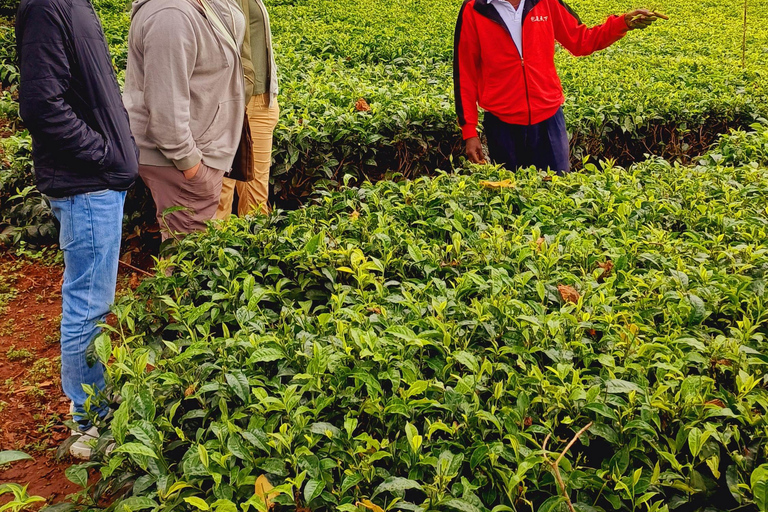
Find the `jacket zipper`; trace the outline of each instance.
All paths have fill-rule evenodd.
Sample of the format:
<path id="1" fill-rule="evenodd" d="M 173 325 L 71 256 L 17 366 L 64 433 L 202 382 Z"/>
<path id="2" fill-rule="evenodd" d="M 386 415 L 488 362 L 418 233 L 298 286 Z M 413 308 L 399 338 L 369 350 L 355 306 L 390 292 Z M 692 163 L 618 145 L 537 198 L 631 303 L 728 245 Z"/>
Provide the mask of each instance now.
<path id="1" fill-rule="evenodd" d="M 524 80 L 524 85 L 528 110 L 529 126 L 532 125 L 532 112 L 529 93 L 529 89 L 527 77 L 527 73 L 525 65 L 523 48 L 524 46 L 524 35 L 523 31 L 525 19 L 527 16 L 525 14 L 521 22 L 521 43 L 520 54 Z"/>
<path id="2" fill-rule="evenodd" d="M 521 23 L 521 45 L 519 52 L 523 74 L 527 108 L 528 108 L 528 126 L 532 125 L 532 110 L 530 100 L 529 89 L 527 77 L 527 72 L 525 66 L 523 47 L 523 43 L 524 39 L 522 31 L 527 14 L 525 14 Z M 492 19 L 496 23 L 502 26 L 508 33 L 512 39 L 511 33 L 509 33 L 509 28 L 504 24 L 502 24 Z"/>

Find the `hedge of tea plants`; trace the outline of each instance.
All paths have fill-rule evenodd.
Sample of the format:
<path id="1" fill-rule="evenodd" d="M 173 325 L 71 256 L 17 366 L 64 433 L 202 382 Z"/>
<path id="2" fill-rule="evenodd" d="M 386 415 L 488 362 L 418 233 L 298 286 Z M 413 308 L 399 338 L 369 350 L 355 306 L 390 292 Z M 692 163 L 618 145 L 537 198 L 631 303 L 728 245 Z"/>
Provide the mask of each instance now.
<path id="1" fill-rule="evenodd" d="M 767 510 L 768 316 L 768 129 L 756 133 L 737 133 L 725 139 L 697 165 L 688 168 L 654 159 L 627 170 L 607 165 L 560 179 L 532 170 L 515 173 L 491 167 L 478 167 L 400 182 L 385 181 L 323 194 L 316 205 L 267 217 L 237 219 L 180 241 L 159 265 L 157 274 L 116 307 L 115 343 L 105 335 L 95 342 L 95 354 L 109 364 L 109 381 L 122 399 L 99 445 L 117 444 L 105 461 L 72 468 L 69 474 L 85 483 L 87 467 L 99 467 L 103 480 L 88 491 L 91 500 L 117 492 L 111 511 L 266 510 L 265 494 L 279 510 L 507 512 L 565 510 L 567 498 L 578 511 Z"/>

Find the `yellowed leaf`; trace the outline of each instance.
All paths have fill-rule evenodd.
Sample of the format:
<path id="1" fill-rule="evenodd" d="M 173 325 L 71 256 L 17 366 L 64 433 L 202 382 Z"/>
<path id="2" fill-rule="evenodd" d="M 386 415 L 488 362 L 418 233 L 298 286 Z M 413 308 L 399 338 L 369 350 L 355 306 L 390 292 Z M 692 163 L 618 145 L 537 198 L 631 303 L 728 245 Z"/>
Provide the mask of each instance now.
<path id="1" fill-rule="evenodd" d="M 374 512 L 386 512 L 381 507 L 375 504 L 371 501 L 366 499 L 356 504 L 358 506 L 362 506 Z"/>
<path id="2" fill-rule="evenodd" d="M 274 487 L 272 485 L 268 480 L 265 475 L 260 475 L 257 479 L 255 483 L 255 494 L 259 496 L 271 509 L 274 505 L 274 498 L 277 497 L 278 493 L 272 491 Z"/>
<path id="3" fill-rule="evenodd" d="M 486 181 L 484 180 L 479 182 L 480 185 L 486 188 L 491 189 L 498 189 L 515 188 L 515 183 L 510 179 L 506 179 L 501 181 Z"/>

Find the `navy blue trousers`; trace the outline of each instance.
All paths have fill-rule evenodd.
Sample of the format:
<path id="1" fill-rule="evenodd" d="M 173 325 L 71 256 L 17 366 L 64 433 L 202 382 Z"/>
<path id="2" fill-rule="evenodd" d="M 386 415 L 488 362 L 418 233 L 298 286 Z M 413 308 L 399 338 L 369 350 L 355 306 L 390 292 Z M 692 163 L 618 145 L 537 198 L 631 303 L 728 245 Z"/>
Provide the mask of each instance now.
<path id="1" fill-rule="evenodd" d="M 511 170 L 533 166 L 543 170 L 552 170 L 560 174 L 570 172 L 570 158 L 569 143 L 563 110 L 561 107 L 554 116 L 540 123 L 532 125 L 514 125 L 503 122 L 497 117 L 489 112 L 485 112 L 484 123 L 484 128 L 491 160 Z"/>

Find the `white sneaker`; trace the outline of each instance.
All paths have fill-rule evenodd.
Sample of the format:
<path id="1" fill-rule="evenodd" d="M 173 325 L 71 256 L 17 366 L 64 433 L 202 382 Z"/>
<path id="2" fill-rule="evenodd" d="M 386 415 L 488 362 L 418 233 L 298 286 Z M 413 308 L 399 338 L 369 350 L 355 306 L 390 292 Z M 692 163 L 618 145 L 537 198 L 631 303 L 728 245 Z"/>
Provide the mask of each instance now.
<path id="1" fill-rule="evenodd" d="M 79 437 L 77 441 L 70 447 L 70 454 L 75 458 L 81 460 L 90 460 L 92 452 L 93 446 L 99 437 L 98 429 L 93 425 L 89 430 L 85 431 L 77 430 L 71 430 L 71 437 Z M 74 403 L 70 402 L 70 415 L 73 416 L 75 410 Z"/>
<path id="2" fill-rule="evenodd" d="M 86 431 L 72 431 L 72 436 L 79 436 L 76 442 L 70 446 L 70 454 L 75 458 L 81 460 L 90 460 L 93 448 L 99 437 L 99 430 L 94 426 Z"/>
<path id="3" fill-rule="evenodd" d="M 85 431 L 77 430 L 71 430 L 71 437 L 79 436 L 79 438 L 70 448 L 70 454 L 75 458 L 81 460 L 90 460 L 94 448 L 99 438 L 100 434 L 96 426 L 92 426 L 89 430 Z M 109 456 L 117 445 L 113 442 L 108 445 L 105 450 L 105 455 Z M 70 415 L 74 415 L 74 404 L 70 403 Z"/>

